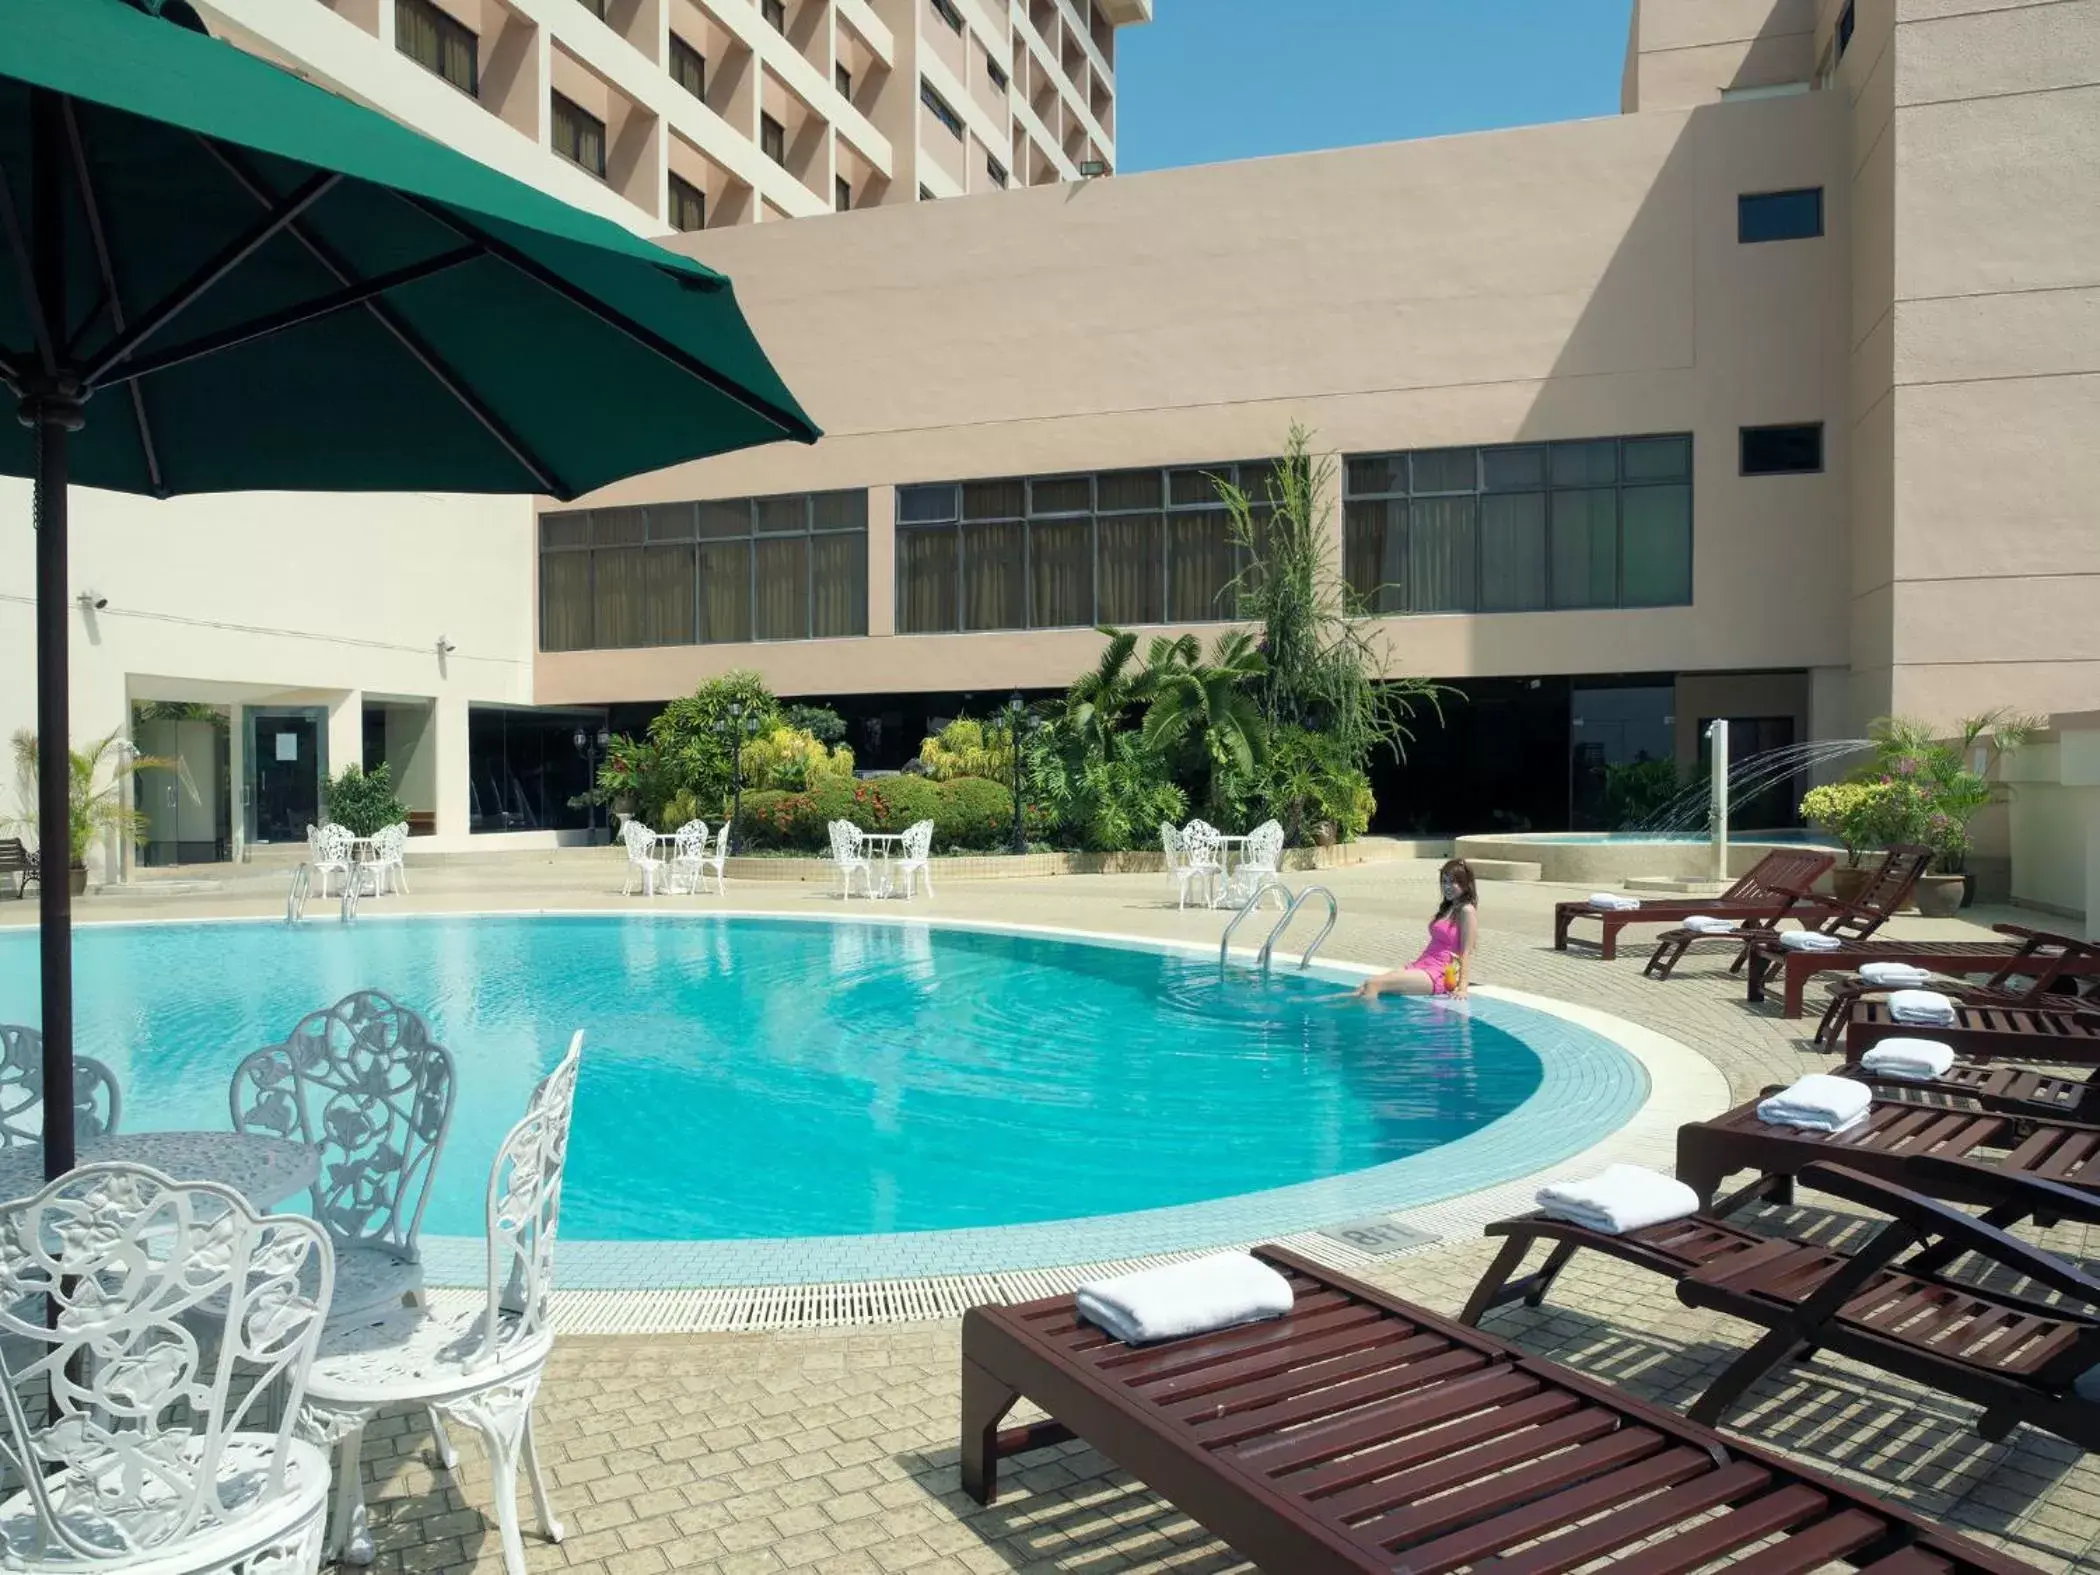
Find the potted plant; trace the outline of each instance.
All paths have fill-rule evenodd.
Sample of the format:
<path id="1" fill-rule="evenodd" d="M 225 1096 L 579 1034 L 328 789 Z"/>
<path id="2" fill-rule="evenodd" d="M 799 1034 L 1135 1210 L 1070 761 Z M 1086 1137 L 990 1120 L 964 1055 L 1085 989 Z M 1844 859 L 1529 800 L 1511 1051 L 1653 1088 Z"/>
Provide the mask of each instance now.
<path id="1" fill-rule="evenodd" d="M 180 760 L 131 753 L 120 728 L 69 754 L 69 789 L 67 813 L 68 880 L 73 895 L 85 894 L 87 883 L 86 852 L 98 835 L 112 830 L 136 843 L 144 838 L 146 818 L 129 800 L 128 781 L 138 770 L 158 768 L 175 772 L 194 799 L 196 790 Z M 11 821 L 9 827 L 35 833 L 41 851 L 51 847 L 51 839 L 45 835 L 36 814 L 39 743 L 33 732 L 22 728 L 10 740 L 18 774 L 19 794 L 26 812 Z M 44 879 L 52 878 L 49 857 L 44 855 Z M 107 780 L 96 786 L 107 765 Z"/>
<path id="2" fill-rule="evenodd" d="M 408 812 L 392 792 L 390 765 L 383 762 L 368 771 L 353 762 L 323 784 L 324 811 L 330 820 L 343 826 L 358 838 L 370 838 L 386 827 L 406 821 Z"/>

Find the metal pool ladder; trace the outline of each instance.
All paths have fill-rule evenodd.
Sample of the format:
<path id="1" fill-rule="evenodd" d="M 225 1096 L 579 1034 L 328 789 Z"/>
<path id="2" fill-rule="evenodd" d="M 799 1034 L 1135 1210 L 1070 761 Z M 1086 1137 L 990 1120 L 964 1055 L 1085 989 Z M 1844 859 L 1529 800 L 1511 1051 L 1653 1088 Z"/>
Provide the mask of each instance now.
<path id="1" fill-rule="evenodd" d="M 287 899 L 286 920 L 287 925 L 295 925 L 302 921 L 311 890 L 312 871 L 308 863 L 302 861 L 292 871 L 290 888 Z"/>
<path id="2" fill-rule="evenodd" d="M 1287 905 L 1265 940 L 1257 956 L 1257 969 L 1264 977 L 1270 972 L 1273 947 L 1307 899 L 1316 896 L 1324 900 L 1328 909 L 1325 922 L 1301 957 L 1298 967 L 1302 970 L 1307 967 L 1338 921 L 1338 902 L 1331 890 L 1323 886 L 1308 886 L 1292 896 L 1287 887 L 1272 879 L 1264 882 L 1252 893 L 1228 925 L 1220 943 L 1220 970 L 1227 965 L 1231 937 L 1242 921 L 1259 907 L 1271 891 L 1287 898 Z"/>

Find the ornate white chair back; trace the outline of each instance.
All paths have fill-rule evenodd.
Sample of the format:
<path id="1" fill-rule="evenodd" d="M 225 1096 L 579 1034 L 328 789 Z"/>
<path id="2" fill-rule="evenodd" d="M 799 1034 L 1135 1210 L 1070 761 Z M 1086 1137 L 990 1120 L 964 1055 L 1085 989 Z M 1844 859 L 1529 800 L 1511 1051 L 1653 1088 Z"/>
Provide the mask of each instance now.
<path id="1" fill-rule="evenodd" d="M 256 1051 L 243 1060 L 234 1075 L 230 1095 L 234 1128 L 322 1146 L 323 1158 L 312 1192 L 313 1215 L 337 1243 L 379 1243 L 413 1257 L 420 1223 L 453 1115 L 457 1084 L 452 1055 L 432 1040 L 423 1018 L 379 991 L 361 991 L 301 1020 L 284 1044 Z"/>
<path id="2" fill-rule="evenodd" d="M 638 819 L 630 817 L 622 823 L 620 835 L 630 862 L 637 862 L 653 856 L 656 839 L 654 831 Z"/>
<path id="3" fill-rule="evenodd" d="M 1221 833 L 1202 819 L 1194 819 L 1187 824 L 1182 833 L 1183 846 L 1189 865 L 1217 867 Z"/>
<path id="4" fill-rule="evenodd" d="M 565 1165 L 584 1033 L 577 1030 L 561 1062 L 534 1088 L 524 1118 L 508 1133 L 491 1168 L 487 1203 L 488 1301 L 483 1347 L 468 1369 L 497 1360 L 512 1347 L 542 1335 L 550 1326 L 548 1306 Z"/>
<path id="5" fill-rule="evenodd" d="M 843 819 L 830 822 L 828 828 L 832 853 L 835 862 L 841 866 L 849 865 L 860 860 L 861 836 L 860 830 L 852 822 Z"/>
<path id="6" fill-rule="evenodd" d="M 310 827 L 308 836 L 310 853 L 315 863 L 346 863 L 356 840 L 348 828 L 337 823 L 329 822 L 316 827 Z"/>
<path id="7" fill-rule="evenodd" d="M 912 824 L 903 834 L 901 848 L 904 859 L 911 861 L 924 862 L 929 856 L 935 825 L 930 818 Z"/>
<path id="8" fill-rule="evenodd" d="M 727 856 L 731 827 L 729 822 L 725 820 L 716 830 L 711 861 L 718 869 Z"/>
<path id="9" fill-rule="evenodd" d="M 1180 831 L 1169 822 L 1161 821 L 1160 826 L 1161 839 L 1168 873 L 1173 874 L 1187 867 L 1184 840 Z"/>
<path id="10" fill-rule="evenodd" d="M 1271 819 L 1256 827 L 1247 839 L 1242 868 L 1274 874 L 1278 869 L 1285 835 L 1279 820 Z"/>
<path id="11" fill-rule="evenodd" d="M 321 1228 L 301 1215 L 258 1215 L 234 1190 L 212 1183 L 180 1183 L 144 1166 L 93 1163 L 0 1210 L 0 1409 L 5 1415 L 4 1463 L 35 1517 L 8 1558 L 92 1568 L 163 1567 L 155 1553 L 242 1515 L 284 1493 L 292 1432 L 332 1289 L 332 1253 Z M 46 1327 L 46 1297 L 57 1305 L 55 1327 Z M 24 1401 L 49 1396 L 32 1414 Z"/>
<path id="12" fill-rule="evenodd" d="M 35 1028 L 0 1022 L 0 1153 L 21 1145 L 42 1143 L 43 1072 L 41 1035 Z M 121 1094 L 115 1078 L 102 1063 L 86 1056 L 75 1056 L 73 1079 L 74 1124 L 77 1138 L 101 1137 L 115 1131 L 121 1111 Z"/>
<path id="13" fill-rule="evenodd" d="M 678 860 L 697 861 L 705 856 L 709 831 L 704 820 L 694 819 L 681 826 L 675 834 L 674 855 Z"/>

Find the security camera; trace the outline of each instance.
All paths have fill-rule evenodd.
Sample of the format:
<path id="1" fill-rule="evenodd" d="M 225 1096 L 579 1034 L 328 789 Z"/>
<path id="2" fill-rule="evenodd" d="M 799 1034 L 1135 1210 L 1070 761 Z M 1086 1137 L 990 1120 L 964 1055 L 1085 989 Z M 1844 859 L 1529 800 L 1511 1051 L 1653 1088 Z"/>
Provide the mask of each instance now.
<path id="1" fill-rule="evenodd" d="M 85 610 L 99 611 L 106 609 L 109 603 L 106 596 L 92 590 L 84 590 L 77 595 L 76 600 Z"/>
<path id="2" fill-rule="evenodd" d="M 456 645 L 444 636 L 440 636 L 436 643 L 437 653 L 442 657 L 450 654 L 457 649 Z"/>

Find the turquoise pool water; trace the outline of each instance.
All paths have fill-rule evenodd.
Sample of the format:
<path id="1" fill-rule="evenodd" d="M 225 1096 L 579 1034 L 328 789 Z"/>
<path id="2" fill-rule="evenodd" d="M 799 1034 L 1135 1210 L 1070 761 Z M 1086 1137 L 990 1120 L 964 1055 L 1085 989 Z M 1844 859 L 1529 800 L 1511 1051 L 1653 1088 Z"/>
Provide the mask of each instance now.
<path id="1" fill-rule="evenodd" d="M 562 1233 L 624 1241 L 851 1235 L 1015 1224 L 1159 1208 L 1305 1182 L 1424 1153 L 1509 1114 L 1540 1086 L 1541 1061 L 1521 1035 L 1540 1015 L 1503 1002 L 1355 1004 L 1342 985 L 1293 975 L 1258 984 L 1244 971 L 1159 951 L 927 926 L 757 919 L 529 916 L 320 922 L 89 926 L 76 934 L 79 1049 L 108 1063 L 124 1088 L 126 1128 L 227 1127 L 227 1078 L 243 1053 L 281 1038 L 302 1013 L 360 987 L 380 987 L 426 1015 L 460 1062 L 461 1099 L 425 1228 L 436 1235 L 479 1236 L 486 1170 L 498 1139 L 576 1027 L 588 1031 Z M 0 1020 L 35 1022 L 35 935 L 0 933 Z"/>

